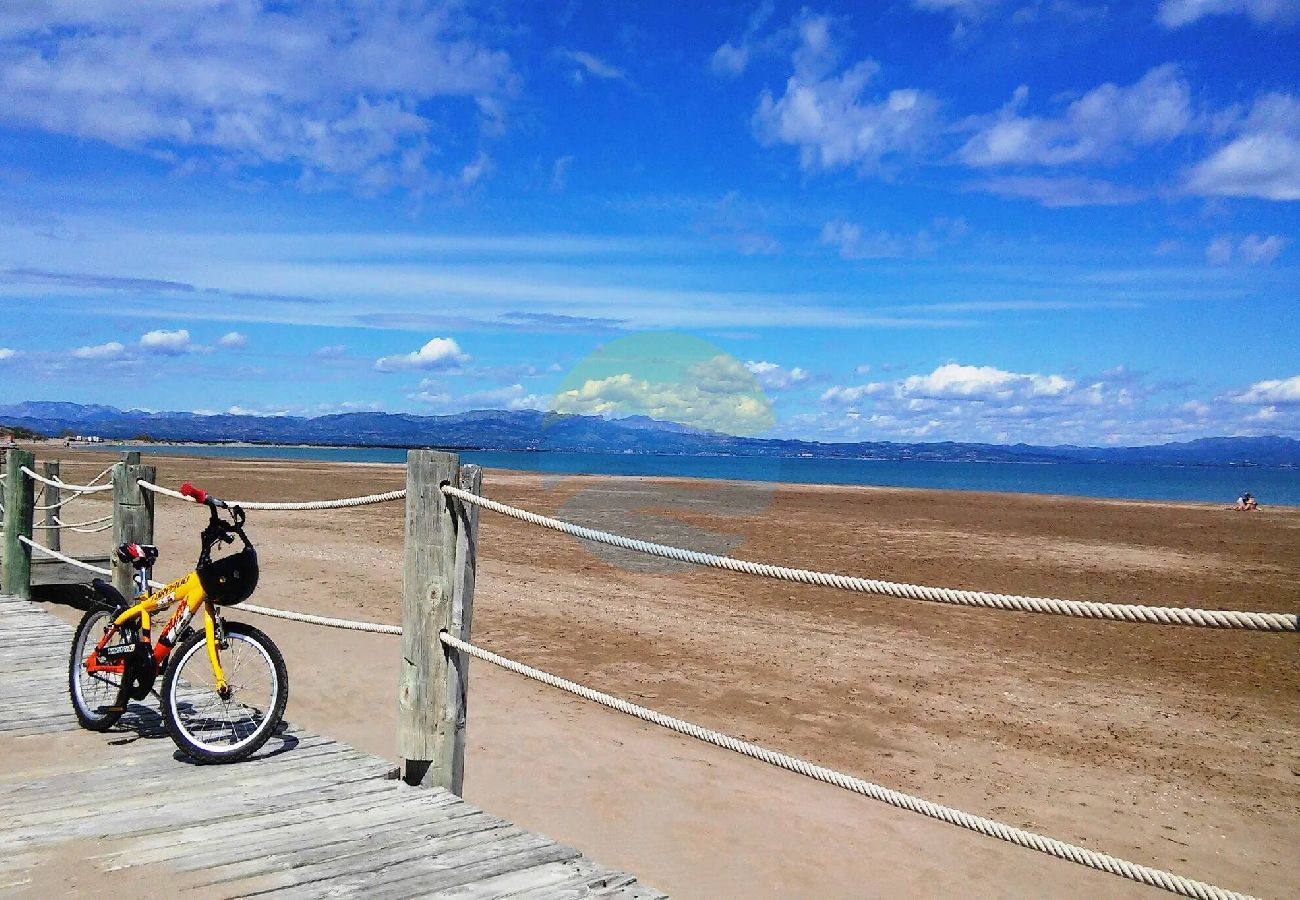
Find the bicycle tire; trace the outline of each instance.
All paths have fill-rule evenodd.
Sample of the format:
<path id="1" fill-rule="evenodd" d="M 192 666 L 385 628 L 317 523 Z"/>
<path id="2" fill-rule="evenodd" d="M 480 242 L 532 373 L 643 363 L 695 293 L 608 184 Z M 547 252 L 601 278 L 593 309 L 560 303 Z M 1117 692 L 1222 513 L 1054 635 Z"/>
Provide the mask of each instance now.
<path id="1" fill-rule="evenodd" d="M 230 649 L 222 652 L 222 667 L 232 691 L 231 697 L 223 698 L 216 692 L 206 651 L 206 634 L 198 629 L 177 646 L 163 679 L 161 694 L 164 718 L 168 732 L 180 750 L 192 758 L 206 763 L 230 763 L 245 759 L 263 746 L 280 724 L 287 703 L 288 687 L 287 669 L 281 651 L 262 631 L 243 623 L 229 622 L 224 627 Z M 252 679 L 268 675 L 268 683 L 248 689 L 246 700 L 269 700 L 266 707 L 250 706 L 238 697 Z M 253 727 L 244 735 L 231 716 L 232 707 L 249 711 Z M 228 727 L 234 741 L 216 740 Z"/>
<path id="2" fill-rule="evenodd" d="M 102 732 L 112 728 L 122 716 L 128 701 L 129 682 L 125 677 L 111 674 L 103 675 L 88 672 L 85 663 L 87 657 L 102 637 L 104 626 L 114 620 L 114 613 L 102 608 L 92 608 L 83 617 L 74 634 L 69 657 L 69 693 L 79 724 L 87 730 Z M 114 644 L 136 643 L 126 628 L 118 633 L 123 637 Z M 87 695 L 87 687 L 97 690 L 93 699 Z"/>

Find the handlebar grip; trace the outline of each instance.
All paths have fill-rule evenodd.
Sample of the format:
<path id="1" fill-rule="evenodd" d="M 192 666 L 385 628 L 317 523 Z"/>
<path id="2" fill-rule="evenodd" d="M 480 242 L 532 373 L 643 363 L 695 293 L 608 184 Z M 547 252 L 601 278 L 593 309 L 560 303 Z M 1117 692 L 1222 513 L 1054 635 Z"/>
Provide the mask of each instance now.
<path id="1" fill-rule="evenodd" d="M 194 486 L 190 482 L 186 482 L 181 485 L 180 493 L 184 496 L 194 499 L 198 503 L 202 504 L 207 502 L 208 498 L 207 492 Z"/>

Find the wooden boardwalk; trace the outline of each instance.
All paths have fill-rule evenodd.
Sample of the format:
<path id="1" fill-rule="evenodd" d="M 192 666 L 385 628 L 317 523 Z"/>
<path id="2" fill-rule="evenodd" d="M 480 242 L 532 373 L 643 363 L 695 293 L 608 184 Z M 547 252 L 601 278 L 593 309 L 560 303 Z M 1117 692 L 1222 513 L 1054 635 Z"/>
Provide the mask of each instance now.
<path id="1" fill-rule="evenodd" d="M 79 729 L 67 694 L 67 655 L 73 628 L 26 601 L 0 597 L 0 802 L 0 893 L 48 894 L 51 875 L 73 863 L 80 874 L 76 891 L 88 894 L 120 893 L 135 869 L 127 894 L 169 896 L 183 888 L 198 889 L 200 896 L 230 897 L 269 893 L 293 897 L 568 897 L 660 898 L 666 895 L 641 885 L 629 874 L 607 870 L 572 849 L 486 814 L 442 789 L 411 788 L 388 777 L 393 764 L 289 725 L 251 760 L 228 766 L 196 766 L 177 753 L 153 704 L 134 704 L 117 729 L 102 735 Z"/>

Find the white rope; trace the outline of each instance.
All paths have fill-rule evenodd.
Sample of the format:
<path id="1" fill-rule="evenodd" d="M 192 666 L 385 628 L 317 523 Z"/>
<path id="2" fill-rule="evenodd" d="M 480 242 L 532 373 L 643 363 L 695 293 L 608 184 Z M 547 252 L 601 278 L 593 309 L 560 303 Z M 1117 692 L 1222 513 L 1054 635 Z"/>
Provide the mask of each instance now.
<path id="1" fill-rule="evenodd" d="M 78 494 L 95 493 L 112 490 L 112 483 L 100 485 L 91 484 L 87 485 L 79 485 L 71 484 L 55 479 L 49 479 L 38 474 L 26 466 L 22 466 L 21 471 L 33 480 L 43 484 L 78 493 Z"/>
<path id="2" fill-rule="evenodd" d="M 239 506 L 247 510 L 268 510 L 297 511 L 346 508 L 392 501 L 405 498 L 406 490 L 402 489 L 382 493 L 341 499 L 293 502 L 268 502 L 224 500 L 230 506 Z M 138 484 L 144 489 L 190 503 L 197 502 L 192 498 L 144 480 L 139 480 Z"/>
<path id="3" fill-rule="evenodd" d="M 41 524 L 36 527 L 50 531 L 67 528 L 77 533 L 94 534 L 109 530 L 113 527 L 113 514 L 100 518 L 78 523 L 66 523 L 57 517 L 53 517 L 54 525 Z M 100 526 L 98 527 L 85 527 L 87 526 Z"/>
<path id="4" fill-rule="evenodd" d="M 97 574 L 106 575 L 111 575 L 110 570 L 93 565 L 51 549 L 32 540 L 25 536 L 20 535 L 18 540 L 30 547 L 60 561 Z"/>
<path id="5" fill-rule="evenodd" d="M 678 719 L 595 690 L 503 657 L 442 632 L 440 638 L 444 644 L 500 667 L 607 707 L 700 740 L 891 805 L 1075 863 L 1198 900 L 1240 900 L 1246 896 L 1202 882 L 1127 861 L 906 794 Z"/>
<path id="6" fill-rule="evenodd" d="M 239 610 L 282 619 L 349 630 L 398 635 L 402 634 L 402 628 L 398 626 L 320 616 L 259 606 L 251 604 L 243 603 L 238 606 Z"/>
<path id="7" fill-rule="evenodd" d="M 684 562 L 764 577 L 931 602 L 1118 621 L 1277 632 L 1300 632 L 1300 615 L 1281 613 L 1165 607 L 1043 598 L 891 582 L 753 562 L 644 541 L 581 526 L 524 510 L 449 486 L 442 487 L 445 494 L 498 513 L 587 540 Z"/>
<path id="8" fill-rule="evenodd" d="M 56 503 L 43 505 L 34 505 L 34 511 L 45 511 L 59 509 L 64 505 L 77 499 L 88 491 L 81 491 L 62 498 Z M 103 490 L 112 485 L 100 487 L 98 483 L 99 479 L 112 472 L 114 466 L 110 466 L 99 473 L 83 487 Z M 67 485 L 60 481 L 59 485 L 72 489 L 77 486 Z M 41 490 L 43 494 L 47 485 L 43 484 Z"/>

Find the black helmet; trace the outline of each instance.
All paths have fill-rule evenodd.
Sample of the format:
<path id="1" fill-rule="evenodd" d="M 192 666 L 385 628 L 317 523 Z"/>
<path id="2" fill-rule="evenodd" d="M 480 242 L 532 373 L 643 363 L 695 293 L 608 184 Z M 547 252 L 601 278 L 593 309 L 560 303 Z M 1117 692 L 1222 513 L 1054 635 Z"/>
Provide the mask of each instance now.
<path id="1" fill-rule="evenodd" d="M 258 583 L 259 571 L 256 550 L 247 544 L 243 550 L 214 561 L 202 562 L 195 570 L 206 595 L 214 603 L 220 605 L 233 605 L 241 602 L 252 595 Z"/>

